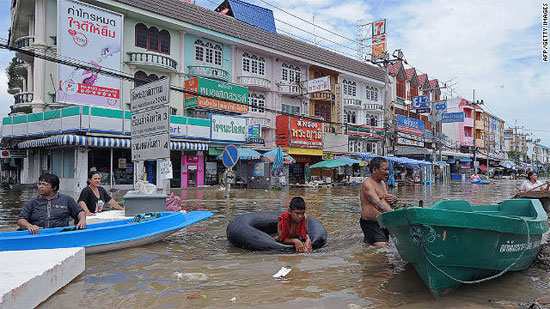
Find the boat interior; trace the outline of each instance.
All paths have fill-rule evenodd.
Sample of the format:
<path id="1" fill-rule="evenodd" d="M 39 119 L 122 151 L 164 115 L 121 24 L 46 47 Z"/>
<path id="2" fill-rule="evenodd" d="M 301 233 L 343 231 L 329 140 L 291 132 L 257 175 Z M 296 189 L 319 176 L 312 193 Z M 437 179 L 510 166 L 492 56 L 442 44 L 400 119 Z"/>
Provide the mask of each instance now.
<path id="1" fill-rule="evenodd" d="M 444 200 L 436 203 L 431 207 L 434 209 L 451 210 L 480 213 L 491 214 L 495 214 L 501 216 L 518 216 L 528 218 L 536 218 L 538 214 L 534 206 L 533 208 L 533 203 L 541 203 L 537 200 L 525 199 L 512 199 L 510 200 L 506 200 L 499 204 L 495 205 L 471 205 L 467 200 Z"/>

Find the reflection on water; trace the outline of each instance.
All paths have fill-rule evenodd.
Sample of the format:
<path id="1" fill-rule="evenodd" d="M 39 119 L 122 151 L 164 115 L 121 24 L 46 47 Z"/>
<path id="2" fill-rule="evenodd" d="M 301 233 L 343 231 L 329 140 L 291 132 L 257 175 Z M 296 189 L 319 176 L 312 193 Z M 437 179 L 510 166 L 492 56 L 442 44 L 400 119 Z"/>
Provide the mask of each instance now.
<path id="1" fill-rule="evenodd" d="M 210 210 L 214 216 L 179 232 L 165 240 L 146 246 L 87 256 L 85 272 L 71 283 L 42 304 L 43 308 L 104 307 L 203 307 L 207 308 L 236 307 L 272 308 L 282 306 L 286 308 L 306 308 L 310 307 L 337 308 L 347 307 L 352 304 L 359 306 L 427 308 L 456 307 L 484 308 L 488 307 L 511 308 L 542 295 L 549 287 L 548 274 L 534 266 L 525 272 L 507 274 L 500 279 L 473 286 L 463 286 L 449 296 L 439 301 L 434 300 L 412 267 L 401 260 L 395 248 L 376 249 L 362 244 L 362 233 L 358 223 L 360 208 L 358 195 L 360 186 L 316 189 L 301 188 L 278 191 L 250 190 L 233 190 L 231 199 L 223 199 L 224 192 L 213 189 L 184 190 L 179 192 L 186 210 Z M 285 209 L 292 196 L 304 196 L 308 207 L 307 213 L 320 221 L 328 231 L 328 245 L 310 254 L 286 254 L 254 253 L 232 247 L 225 238 L 225 228 L 232 218 L 246 212 Z M 439 199 L 466 199 L 475 204 L 497 203 L 514 195 L 521 181 L 499 181 L 494 185 L 472 185 L 468 183 L 454 182 L 448 185 L 398 187 L 395 192 L 405 203 L 417 205 L 420 199 L 427 205 Z M 33 195 L 33 191 L 15 192 L 0 192 L 0 228 L 4 230 L 13 228 L 15 219 L 25 201 Z M 271 276 L 286 264 L 293 267 L 286 280 L 275 280 Z"/>

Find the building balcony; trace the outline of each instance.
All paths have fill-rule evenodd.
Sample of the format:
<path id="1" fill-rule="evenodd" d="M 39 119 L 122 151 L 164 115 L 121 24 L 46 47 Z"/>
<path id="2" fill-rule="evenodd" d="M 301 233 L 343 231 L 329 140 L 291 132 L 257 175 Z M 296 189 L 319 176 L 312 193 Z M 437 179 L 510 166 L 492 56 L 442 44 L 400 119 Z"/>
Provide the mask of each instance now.
<path id="1" fill-rule="evenodd" d="M 353 99 L 347 98 L 343 100 L 344 104 L 344 106 L 354 108 L 358 108 L 359 110 L 362 106 L 362 101 L 358 99 Z"/>
<path id="2" fill-rule="evenodd" d="M 473 127 L 473 118 L 465 118 L 463 124 L 464 127 Z"/>
<path id="3" fill-rule="evenodd" d="M 365 104 L 365 107 L 364 105 L 365 110 L 375 111 L 377 110 L 381 110 L 379 111 L 383 110 L 383 105 L 379 104 Z"/>
<path id="4" fill-rule="evenodd" d="M 479 148 L 485 148 L 485 141 L 481 139 L 476 139 L 476 147 Z"/>
<path id="5" fill-rule="evenodd" d="M 19 87 L 12 87 L 14 88 L 9 88 L 7 91 L 9 94 L 14 95 L 21 92 L 23 90 Z"/>
<path id="6" fill-rule="evenodd" d="M 473 146 L 473 137 L 462 137 L 460 142 L 460 146 L 469 147 Z"/>
<path id="7" fill-rule="evenodd" d="M 485 126 L 483 121 L 481 120 L 476 120 L 475 123 L 476 129 L 483 129 Z"/>
<path id="8" fill-rule="evenodd" d="M 213 79 L 222 81 L 229 82 L 230 78 L 229 72 L 220 68 L 216 67 L 209 66 L 203 65 L 192 65 L 188 66 L 189 70 L 188 75 L 194 77 L 201 77 Z"/>
<path id="9" fill-rule="evenodd" d="M 271 80 L 265 78 L 253 76 L 239 76 L 238 79 L 238 83 L 241 85 L 251 88 L 256 88 L 264 90 L 270 90 L 271 88 Z"/>
<path id="10" fill-rule="evenodd" d="M 173 72 L 177 72 L 177 67 L 178 63 L 174 60 L 168 56 L 153 53 L 145 52 L 128 52 L 129 60 L 128 58 L 127 64 L 151 68 L 152 69 L 168 73 Z"/>
<path id="11" fill-rule="evenodd" d="M 16 48 L 24 50 L 31 50 L 34 43 L 34 36 L 24 36 L 15 40 L 14 44 Z M 16 52 L 16 56 L 21 59 L 28 62 L 32 62 L 34 59 L 32 56 L 18 52 Z"/>
<path id="12" fill-rule="evenodd" d="M 248 124 L 260 124 L 262 128 L 273 128 L 272 121 L 272 119 L 263 117 L 251 117 L 249 118 L 248 119 Z"/>
<path id="13" fill-rule="evenodd" d="M 33 93 L 31 92 L 22 92 L 14 95 L 15 102 L 16 106 L 18 104 L 29 104 L 32 102 L 33 98 Z"/>
<path id="14" fill-rule="evenodd" d="M 332 101 L 333 94 L 329 91 L 320 91 L 322 92 L 310 93 L 309 95 L 311 100 L 326 101 Z"/>
<path id="15" fill-rule="evenodd" d="M 301 95 L 302 93 L 302 87 L 298 84 L 294 83 L 290 84 L 284 83 L 279 83 L 277 84 L 279 93 L 287 95 L 296 96 Z"/>

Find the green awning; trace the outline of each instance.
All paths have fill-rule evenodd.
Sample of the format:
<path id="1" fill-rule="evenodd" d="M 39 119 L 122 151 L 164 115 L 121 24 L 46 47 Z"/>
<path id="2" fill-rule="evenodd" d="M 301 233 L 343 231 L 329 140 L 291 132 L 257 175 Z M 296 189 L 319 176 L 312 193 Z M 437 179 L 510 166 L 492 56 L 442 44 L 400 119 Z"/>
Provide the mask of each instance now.
<path id="1" fill-rule="evenodd" d="M 209 147 L 208 151 L 208 155 L 213 156 L 217 156 L 223 153 L 223 149 L 213 148 L 215 147 Z"/>

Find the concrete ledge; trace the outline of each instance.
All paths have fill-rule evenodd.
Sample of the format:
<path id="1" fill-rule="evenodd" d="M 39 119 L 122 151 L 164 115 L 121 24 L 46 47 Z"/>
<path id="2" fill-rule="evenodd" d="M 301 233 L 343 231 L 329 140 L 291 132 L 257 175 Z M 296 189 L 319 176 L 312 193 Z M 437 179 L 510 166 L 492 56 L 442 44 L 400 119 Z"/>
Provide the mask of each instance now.
<path id="1" fill-rule="evenodd" d="M 125 216 L 125 211 L 123 210 L 109 210 L 111 211 L 106 211 L 98 213 L 94 216 L 86 216 L 87 224 L 92 224 L 106 222 L 119 220 L 130 219 L 134 216 L 128 217 Z"/>
<path id="2" fill-rule="evenodd" d="M 33 308 L 37 306 L 57 291 L 65 286 L 84 271 L 85 267 L 85 252 L 84 248 L 61 248 L 59 249 L 29 250 L 27 251 L 6 251 L 0 252 L 0 265 L 2 266 L 0 270 L 0 308 Z"/>

